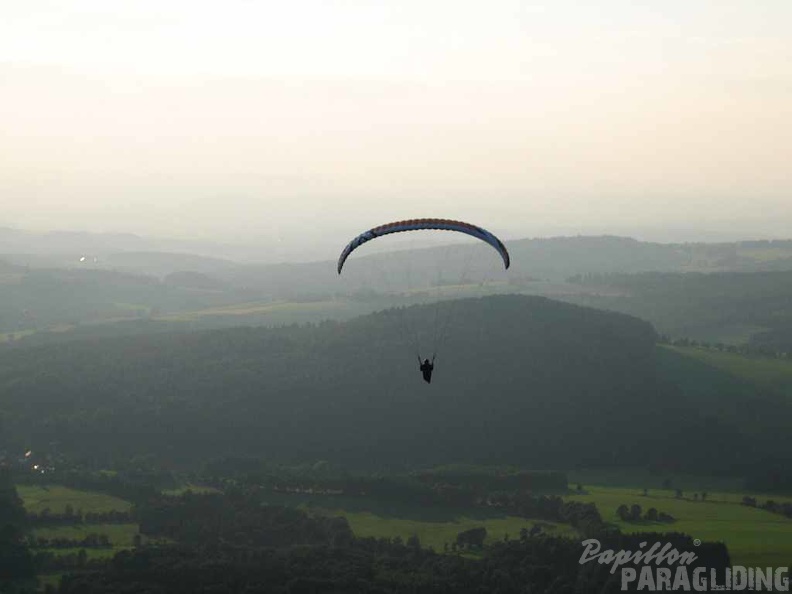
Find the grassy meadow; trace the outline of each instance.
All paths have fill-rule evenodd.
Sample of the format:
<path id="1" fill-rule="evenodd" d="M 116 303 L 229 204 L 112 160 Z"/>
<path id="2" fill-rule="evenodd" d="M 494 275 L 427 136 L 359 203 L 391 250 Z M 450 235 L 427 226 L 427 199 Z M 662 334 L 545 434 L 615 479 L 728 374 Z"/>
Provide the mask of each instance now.
<path id="1" fill-rule="evenodd" d="M 538 520 L 533 520 L 512 516 L 474 517 L 462 512 L 456 517 L 435 521 L 382 516 L 372 512 L 351 512 L 340 509 L 318 509 L 313 512 L 324 515 L 346 517 L 355 535 L 359 537 L 391 538 L 400 537 L 405 541 L 413 535 L 417 536 L 424 547 L 429 547 L 439 552 L 443 552 L 446 542 L 450 546 L 456 539 L 458 533 L 474 528 L 483 527 L 487 530 L 486 544 L 507 538 L 518 539 L 522 528 L 529 530 L 538 523 L 545 534 L 572 538 L 577 534 L 571 526 Z"/>
<path id="2" fill-rule="evenodd" d="M 748 566 L 784 566 L 792 564 L 792 520 L 766 511 L 741 505 L 744 493 L 731 490 L 727 480 L 699 480 L 699 485 L 720 486 L 725 490 L 707 491 L 706 501 L 694 500 L 692 491 L 683 491 L 683 498 L 677 500 L 674 490 L 649 489 L 646 497 L 642 493 L 642 488 L 585 486 L 585 494 L 567 495 L 568 499 L 594 503 L 605 521 L 615 524 L 625 533 L 644 532 L 682 532 L 702 541 L 723 542 L 727 545 L 733 563 Z M 441 510 L 435 518 L 428 515 L 426 510 L 384 509 L 375 506 L 345 505 L 342 497 L 335 506 L 326 498 L 323 502 L 314 498 L 298 505 L 310 513 L 346 517 L 356 535 L 362 537 L 400 537 L 405 540 L 413 535 L 417 535 L 423 545 L 443 552 L 445 543 L 452 543 L 459 532 L 481 526 L 487 529 L 487 543 L 505 538 L 518 538 L 521 527 L 530 530 L 535 523 L 541 526 L 545 534 L 576 539 L 581 538 L 572 526 L 499 514 L 490 510 Z M 641 506 L 644 513 L 653 507 L 674 517 L 676 522 L 669 524 L 645 522 L 636 523 L 622 522 L 615 512 L 621 504 Z M 792 502 L 792 498 L 753 494 L 760 504 L 770 499 L 780 502 Z M 693 484 L 695 479 L 691 476 L 686 483 Z"/>
<path id="3" fill-rule="evenodd" d="M 568 499 L 594 503 L 605 520 L 616 525 L 624 532 L 683 532 L 695 539 L 724 542 L 728 547 L 733 564 L 762 567 L 792 565 L 792 520 L 766 511 L 741 505 L 743 494 L 725 483 L 699 481 L 699 500 L 695 500 L 691 489 L 683 490 L 683 498 L 677 498 L 674 490 L 650 488 L 644 496 L 642 487 L 609 487 L 584 485 L 585 493 L 566 495 Z M 578 540 L 580 536 L 568 525 L 511 516 L 489 509 L 431 510 L 401 506 L 392 507 L 373 501 L 326 496 L 320 497 L 278 496 L 273 503 L 297 506 L 312 514 L 346 517 L 354 533 L 360 537 L 400 537 L 405 541 L 413 535 L 418 537 L 422 545 L 441 552 L 454 541 L 459 532 L 482 526 L 487 530 L 487 543 L 519 538 L 520 530 L 539 525 L 545 534 Z M 126 511 L 131 507 L 128 502 L 106 495 L 56 486 L 23 486 L 17 487 L 27 510 L 38 512 L 48 508 L 54 513 L 62 513 L 67 505 L 84 512 Z M 113 548 L 87 550 L 88 558 L 109 557 L 119 551 L 132 547 L 139 527 L 134 524 L 97 524 L 89 525 L 39 528 L 34 530 L 33 536 L 50 539 L 55 538 L 81 539 L 92 533 L 107 535 Z M 616 510 L 621 505 L 640 505 L 644 513 L 651 507 L 674 516 L 676 522 L 669 524 L 646 522 L 624 522 L 617 517 Z M 769 499 L 779 502 L 792 502 L 792 498 L 753 494 L 760 504 Z M 190 484 L 171 493 L 213 491 Z M 724 489 L 707 491 L 706 501 L 701 500 L 702 485 Z M 51 549 L 54 554 L 78 553 L 79 549 Z M 584 479 L 585 473 L 572 477 Z M 638 476 L 633 482 L 641 483 Z"/>
<path id="4" fill-rule="evenodd" d="M 792 360 L 753 356 L 747 356 L 740 354 L 719 351 L 701 347 L 686 347 L 662 345 L 662 347 L 694 359 L 739 378 L 760 385 L 770 387 L 785 388 L 792 392 Z"/>
<path id="5" fill-rule="evenodd" d="M 86 548 L 87 558 L 104 558 L 111 557 L 117 552 L 132 548 L 135 537 L 138 533 L 138 524 L 129 524 L 86 524 L 75 526 L 71 526 L 40 528 L 33 530 L 32 535 L 36 538 L 44 538 L 49 539 L 62 538 L 74 540 L 81 540 L 91 534 L 106 535 L 112 546 L 108 548 Z M 49 551 L 56 555 L 61 554 L 79 553 L 80 547 L 75 548 L 63 548 L 41 549 L 37 550 Z"/>
<path id="6" fill-rule="evenodd" d="M 639 489 L 618 487 L 595 487 L 586 487 L 587 494 L 568 496 L 576 500 L 595 503 L 605 521 L 615 523 L 624 533 L 643 532 L 682 532 L 702 541 L 724 542 L 728 548 L 733 564 L 752 566 L 786 566 L 792 564 L 792 519 L 766 511 L 741 505 L 742 494 L 730 493 L 708 492 L 706 501 L 695 501 L 688 495 L 681 499 L 676 499 L 674 491 L 649 489 L 647 497 Z M 644 522 L 638 523 L 622 522 L 615 512 L 621 504 L 630 505 L 639 504 L 645 513 L 651 506 L 674 517 L 677 521 L 670 524 Z M 780 497 L 760 495 L 758 500 L 792 501 L 792 497 Z"/>
<path id="7" fill-rule="evenodd" d="M 17 490 L 27 512 L 40 513 L 47 508 L 52 513 L 64 513 L 67 506 L 71 506 L 75 513 L 81 510 L 83 514 L 90 513 L 125 512 L 131 510 L 131 502 L 100 493 L 74 489 L 56 485 L 17 485 Z M 90 534 L 106 535 L 112 547 L 104 548 L 85 548 L 88 559 L 110 558 L 118 552 L 132 547 L 139 528 L 137 524 L 127 523 L 125 524 L 86 524 L 71 526 L 42 527 L 34 529 L 30 535 L 34 538 L 82 540 Z M 39 575 L 40 587 L 58 585 L 61 573 Z M 55 555 L 63 555 L 78 554 L 81 548 L 66 548 L 34 549 L 41 552 L 48 551 Z"/>
<path id="8" fill-rule="evenodd" d="M 63 513 L 68 505 L 72 507 L 75 513 L 80 509 L 84 513 L 92 512 L 97 513 L 106 513 L 112 511 L 125 512 L 131 510 L 131 504 L 121 499 L 100 493 L 78 490 L 56 485 L 33 486 L 27 485 L 17 485 L 17 492 L 22 499 L 27 513 L 40 513 L 45 509 L 49 509 L 53 513 Z"/>

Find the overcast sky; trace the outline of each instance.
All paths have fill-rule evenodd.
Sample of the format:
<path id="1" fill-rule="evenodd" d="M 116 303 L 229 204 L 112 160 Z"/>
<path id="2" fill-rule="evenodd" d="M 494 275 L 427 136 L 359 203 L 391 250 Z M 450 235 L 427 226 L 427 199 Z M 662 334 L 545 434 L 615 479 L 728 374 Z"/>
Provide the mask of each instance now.
<path id="1" fill-rule="evenodd" d="M 277 238 L 288 243 L 301 231 L 319 243 L 343 243 L 349 234 L 399 217 L 442 216 L 470 220 L 508 237 L 610 232 L 662 240 L 713 236 L 790 237 L 792 232 L 792 2 L 785 0 L 414 1 L 294 0 L 290 1 L 0 0 L 0 225 L 31 229 L 80 229 L 244 241 Z M 319 221 L 327 227 L 322 237 L 314 231 Z"/>

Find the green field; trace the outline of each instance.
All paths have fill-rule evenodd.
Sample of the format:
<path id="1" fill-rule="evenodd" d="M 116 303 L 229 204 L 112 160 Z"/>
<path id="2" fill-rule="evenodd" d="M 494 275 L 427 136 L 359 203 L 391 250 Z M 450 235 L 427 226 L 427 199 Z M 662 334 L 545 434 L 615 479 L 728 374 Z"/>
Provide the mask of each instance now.
<path id="1" fill-rule="evenodd" d="M 355 535 L 361 537 L 390 538 L 400 537 L 405 541 L 413 535 L 417 536 L 424 547 L 430 547 L 439 552 L 444 551 L 444 544 L 454 542 L 458 533 L 476 527 L 485 527 L 488 533 L 486 542 L 502 540 L 506 534 L 511 539 L 517 539 L 522 528 L 530 529 L 538 523 L 547 534 L 575 537 L 577 532 L 568 525 L 511 516 L 497 510 L 484 508 L 462 509 L 425 507 L 395 502 L 386 502 L 362 497 L 272 493 L 267 496 L 267 503 L 299 508 L 312 515 L 346 517 Z"/>
<path id="2" fill-rule="evenodd" d="M 344 309 L 345 303 L 338 301 L 296 302 L 280 301 L 276 302 L 268 301 L 249 302 L 167 314 L 155 316 L 155 319 L 167 321 L 194 321 L 203 317 L 269 315 L 283 312 L 294 313 L 309 313 L 320 312 L 329 314 L 335 310 Z"/>
<path id="3" fill-rule="evenodd" d="M 125 512 L 131 510 L 131 503 L 105 494 L 78 490 L 56 485 L 39 486 L 19 485 L 17 490 L 24 503 L 25 508 L 28 512 L 39 513 L 45 509 L 49 509 L 53 513 L 63 513 L 67 505 L 71 505 L 75 513 L 80 509 L 84 513 L 90 512 L 103 513 L 114 511 Z"/>
<path id="4" fill-rule="evenodd" d="M 124 500 L 100 493 L 78 490 L 56 485 L 37 486 L 17 485 L 17 492 L 23 501 L 26 511 L 38 513 L 48 508 L 52 513 L 63 513 L 68 505 L 76 512 L 89 513 L 106 513 L 112 511 L 126 512 L 132 508 L 131 504 Z M 33 530 L 30 536 L 47 539 L 60 538 L 81 540 L 90 534 L 106 535 L 111 544 L 111 548 L 85 548 L 88 559 L 110 558 L 118 552 L 132 547 L 139 528 L 137 524 L 127 524 L 85 524 L 81 525 L 39 528 Z M 50 549 L 34 549 L 34 551 L 47 551 L 57 556 L 62 555 L 79 554 L 81 548 L 54 548 Z M 58 586 L 61 574 L 39 575 L 40 588 L 46 585 Z"/>
<path id="5" fill-rule="evenodd" d="M 41 528 L 33 530 L 34 537 L 50 539 L 57 538 L 63 538 L 75 540 L 81 540 L 90 534 L 102 534 L 106 535 L 115 549 L 119 550 L 130 548 L 134 543 L 134 538 L 138 533 L 138 528 L 137 524 L 108 524 L 85 524 L 74 526 L 68 526 Z"/>
<path id="6" fill-rule="evenodd" d="M 568 495 L 567 499 L 595 503 L 604 519 L 616 525 L 624 532 L 682 532 L 704 541 L 719 541 L 727 544 L 733 564 L 751 566 L 785 566 L 792 563 L 792 519 L 740 504 L 744 493 L 725 485 L 723 490 L 708 489 L 707 501 L 694 501 L 691 489 L 685 488 L 683 499 L 676 499 L 674 491 L 656 488 L 639 477 L 633 477 L 633 481 L 648 486 L 648 495 L 644 496 L 641 487 L 597 487 L 583 481 L 585 494 Z M 346 517 L 354 533 L 361 537 L 400 537 L 405 540 L 415 534 L 424 546 L 443 552 L 445 544 L 454 542 L 459 532 L 482 526 L 487 529 L 489 544 L 507 537 L 517 539 L 522 528 L 531 529 L 537 522 L 547 534 L 577 539 L 577 532 L 567 525 L 510 516 L 491 510 L 428 510 L 424 508 L 389 507 L 373 501 L 354 502 L 335 497 L 303 497 L 281 496 L 279 503 L 295 505 L 313 514 Z M 85 512 L 127 511 L 131 508 L 128 502 L 102 494 L 76 490 L 58 486 L 21 486 L 17 489 L 28 511 L 39 512 L 48 507 L 53 513 L 62 513 L 67 505 Z M 132 546 L 139 527 L 134 524 L 101 524 L 35 529 L 34 537 L 81 539 L 90 533 L 105 534 L 113 545 L 113 549 L 87 550 L 89 557 L 105 557 Z M 615 513 L 620 504 L 641 506 L 644 512 L 652 507 L 672 515 L 677 521 L 671 524 L 622 522 Z M 769 499 L 792 503 L 792 497 L 751 494 L 761 503 Z M 207 491 L 200 486 L 186 485 L 172 493 Z M 702 480 L 698 484 L 713 488 L 717 484 Z M 51 552 L 65 554 L 79 550 L 62 549 Z M 574 479 L 581 479 L 586 475 L 580 472 Z"/>
<path id="7" fill-rule="evenodd" d="M 708 493 L 706 502 L 675 498 L 674 492 L 665 490 L 649 490 L 647 497 L 643 496 L 641 490 L 630 488 L 604 487 L 586 487 L 588 494 L 568 496 L 576 500 L 595 503 L 604 520 L 616 524 L 624 533 L 651 531 L 661 532 L 676 531 L 685 533 L 697 540 L 723 542 L 727 545 L 733 564 L 749 566 L 786 566 L 792 564 L 792 520 L 763 510 L 740 505 L 742 495 L 735 493 Z M 615 512 L 622 503 L 628 506 L 635 504 L 641 505 L 644 512 L 651 507 L 672 515 L 677 521 L 671 524 L 621 522 Z M 791 502 L 791 497 L 758 496 L 760 503 L 768 499 Z"/>
<path id="8" fill-rule="evenodd" d="M 738 245 L 736 252 L 739 257 L 750 258 L 758 262 L 767 262 L 792 257 L 792 251 L 785 247 L 764 246 L 760 247 L 751 247 Z"/>
<path id="9" fill-rule="evenodd" d="M 715 368 L 747 381 L 766 386 L 786 389 L 792 391 L 792 360 L 786 359 L 776 359 L 767 357 L 749 356 L 719 351 L 701 347 L 684 347 L 665 345 L 661 345 L 662 347 L 688 357 L 693 358 Z"/>
<path id="10" fill-rule="evenodd" d="M 792 563 L 792 520 L 766 511 L 741 505 L 743 492 L 707 491 L 707 501 L 694 501 L 692 492 L 686 491 L 682 499 L 676 499 L 674 491 L 650 488 L 646 497 L 640 488 L 585 486 L 586 494 L 566 496 L 572 500 L 595 503 L 605 521 L 615 524 L 624 532 L 682 532 L 702 541 L 723 542 L 727 545 L 733 563 L 748 566 L 785 566 Z M 487 510 L 472 510 L 451 514 L 438 512 L 438 518 L 426 517 L 426 510 L 369 511 L 356 506 L 351 510 L 340 501 L 337 507 L 313 501 L 299 506 L 314 514 L 346 517 L 354 533 L 361 537 L 400 537 L 405 540 L 413 535 L 417 535 L 423 545 L 443 552 L 444 544 L 453 542 L 459 532 L 483 525 L 488 531 L 487 543 L 502 540 L 505 535 L 517 539 L 521 528 L 530 529 L 536 522 L 542 526 L 546 534 L 578 539 L 579 535 L 571 526 L 492 513 Z M 622 522 L 615 513 L 621 504 L 641 506 L 644 512 L 652 507 L 672 515 L 677 521 L 671 524 Z M 779 502 L 792 502 L 792 497 L 755 495 L 760 504 L 769 499 Z"/>
<path id="11" fill-rule="evenodd" d="M 699 327 L 685 331 L 687 338 L 710 343 L 723 343 L 729 345 L 744 345 L 748 343 L 755 334 L 768 330 L 769 328 L 757 325 L 736 323 L 734 324 L 719 324 L 708 326 Z"/>
<path id="12" fill-rule="evenodd" d="M 417 536 L 424 547 L 430 547 L 439 552 L 443 551 L 446 542 L 450 546 L 456 539 L 457 533 L 482 526 L 487 530 L 486 544 L 501 540 L 507 535 L 511 539 L 517 539 L 522 528 L 529 530 L 538 523 L 546 534 L 558 536 L 575 537 L 577 533 L 570 526 L 537 520 L 533 520 L 512 516 L 472 517 L 463 513 L 455 517 L 438 521 L 421 520 L 384 516 L 369 512 L 352 512 L 341 509 L 313 509 L 313 513 L 321 515 L 346 517 L 355 535 L 359 537 L 391 538 L 400 537 L 405 541 L 413 535 Z"/>
<path id="13" fill-rule="evenodd" d="M 4 343 L 9 341 L 10 339 L 17 340 L 22 338 L 36 333 L 36 330 L 32 329 L 26 329 L 22 330 L 0 333 L 0 343 Z"/>
<path id="14" fill-rule="evenodd" d="M 63 538 L 81 540 L 90 534 L 103 534 L 107 536 L 112 546 L 111 548 L 85 548 L 88 558 L 108 558 L 120 551 L 132 548 L 135 537 L 138 533 L 138 524 L 85 524 L 84 525 L 47 528 L 41 528 L 33 530 L 32 535 L 37 538 L 44 538 L 48 539 Z M 56 555 L 78 554 L 81 547 L 71 548 L 36 549 L 44 551 L 49 551 Z"/>

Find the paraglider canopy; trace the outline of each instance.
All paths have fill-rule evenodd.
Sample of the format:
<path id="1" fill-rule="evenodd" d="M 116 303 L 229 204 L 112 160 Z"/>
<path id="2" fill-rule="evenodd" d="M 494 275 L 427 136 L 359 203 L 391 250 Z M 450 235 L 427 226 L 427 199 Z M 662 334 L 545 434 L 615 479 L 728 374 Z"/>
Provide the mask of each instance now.
<path id="1" fill-rule="evenodd" d="M 510 256 L 504 245 L 495 235 L 480 227 L 464 222 L 446 219 L 430 218 L 422 218 L 393 222 L 376 227 L 362 233 L 349 242 L 340 255 L 337 266 L 338 274 L 340 274 L 346 260 L 351 253 L 361 245 L 378 237 L 389 234 L 417 230 L 445 230 L 463 233 L 479 239 L 487 243 L 497 250 L 503 260 L 506 270 L 510 265 Z"/>

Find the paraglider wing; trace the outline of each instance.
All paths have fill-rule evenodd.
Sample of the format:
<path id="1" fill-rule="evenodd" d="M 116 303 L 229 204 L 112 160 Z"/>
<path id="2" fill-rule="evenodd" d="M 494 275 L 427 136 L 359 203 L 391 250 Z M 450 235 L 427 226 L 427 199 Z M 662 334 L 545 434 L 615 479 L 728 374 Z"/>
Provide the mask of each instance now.
<path id="1" fill-rule="evenodd" d="M 357 247 L 380 236 L 394 233 L 419 230 L 443 230 L 461 232 L 486 242 L 499 252 L 507 270 L 510 264 L 510 256 L 504 245 L 496 236 L 482 228 L 465 222 L 443 219 L 425 218 L 423 219 L 415 219 L 393 222 L 373 228 L 355 237 L 344 249 L 339 257 L 337 269 L 340 274 L 347 258 Z"/>

